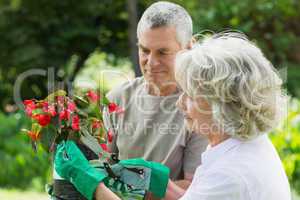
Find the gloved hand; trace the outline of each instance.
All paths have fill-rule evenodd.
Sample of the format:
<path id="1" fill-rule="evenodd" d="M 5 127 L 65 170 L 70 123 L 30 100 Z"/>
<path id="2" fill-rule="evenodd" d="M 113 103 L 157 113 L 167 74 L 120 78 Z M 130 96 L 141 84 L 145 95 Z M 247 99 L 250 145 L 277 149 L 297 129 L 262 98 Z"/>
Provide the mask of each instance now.
<path id="1" fill-rule="evenodd" d="M 169 168 L 161 164 L 156 162 L 146 161 L 140 158 L 139 158 L 134 159 L 122 160 L 116 165 L 120 165 L 126 169 L 122 171 L 125 172 L 129 170 L 127 169 L 139 169 L 137 170 L 143 169 L 144 173 L 143 175 L 138 175 L 140 176 L 146 176 L 150 174 L 150 183 L 148 183 L 148 188 L 143 188 L 153 193 L 156 197 L 163 198 L 165 195 L 168 182 L 169 178 Z M 130 181 L 123 180 L 121 180 L 127 184 L 129 184 L 134 181 L 134 176 L 131 176 L 127 178 Z M 137 178 L 137 182 L 141 182 L 142 178 L 138 179 Z M 145 177 L 145 180 L 149 178 Z M 145 187 L 147 185 L 147 181 L 146 183 Z M 119 173 L 118 176 L 120 176 Z M 122 178 L 122 173 L 121 176 Z"/>
<path id="2" fill-rule="evenodd" d="M 91 200 L 93 199 L 93 195 L 99 183 L 103 181 L 107 176 L 107 174 L 104 169 L 98 170 L 89 165 L 88 161 L 73 141 L 66 141 L 58 145 L 55 155 L 54 163 L 55 169 L 59 175 L 72 183 L 80 193 L 88 199 Z"/>
<path id="3" fill-rule="evenodd" d="M 105 168 L 97 168 L 92 167 L 73 141 L 66 141 L 57 146 L 54 165 L 57 172 L 60 176 L 70 181 L 76 188 L 76 189 L 88 199 L 92 199 L 95 191 L 100 182 L 104 182 L 109 188 L 117 191 L 121 188 L 121 191 L 127 190 L 127 184 L 135 187 L 135 192 L 139 192 L 139 190 L 147 190 L 152 192 L 156 196 L 161 198 L 165 196 L 166 188 L 168 183 L 169 169 L 165 166 L 159 163 L 149 162 L 142 159 L 135 159 L 123 160 L 111 167 L 112 171 L 120 178 L 121 182 L 112 180 L 113 184 L 111 185 L 110 183 L 112 179 L 108 177 L 108 173 Z M 131 170 L 144 170 L 142 175 Z M 126 185 L 122 184 L 123 181 Z"/>

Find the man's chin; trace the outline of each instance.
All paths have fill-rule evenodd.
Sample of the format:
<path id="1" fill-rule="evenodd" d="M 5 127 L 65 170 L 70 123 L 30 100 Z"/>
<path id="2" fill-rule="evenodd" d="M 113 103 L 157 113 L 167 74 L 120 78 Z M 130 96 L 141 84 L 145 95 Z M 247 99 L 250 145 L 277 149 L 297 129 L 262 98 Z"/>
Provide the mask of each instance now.
<path id="1" fill-rule="evenodd" d="M 149 80 L 150 81 L 151 81 L 155 82 L 161 80 L 159 81 L 164 80 L 166 79 L 166 77 L 162 75 L 164 74 L 149 74 L 151 75 L 148 74 L 145 78 Z"/>
<path id="2" fill-rule="evenodd" d="M 166 78 L 162 76 L 147 76 L 149 77 L 145 77 L 145 80 L 149 83 L 154 86 L 160 87 L 164 85 L 165 83 L 166 85 Z"/>

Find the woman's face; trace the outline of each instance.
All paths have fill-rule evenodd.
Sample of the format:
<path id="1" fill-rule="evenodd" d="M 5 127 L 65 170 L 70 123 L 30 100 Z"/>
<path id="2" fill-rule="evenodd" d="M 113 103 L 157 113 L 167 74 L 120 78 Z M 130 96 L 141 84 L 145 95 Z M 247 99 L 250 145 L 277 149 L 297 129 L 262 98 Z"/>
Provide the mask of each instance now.
<path id="1" fill-rule="evenodd" d="M 212 112 L 211 107 L 209 104 L 203 97 L 199 96 L 195 98 L 193 98 L 189 97 L 186 93 L 183 93 L 179 98 L 176 104 L 178 108 L 182 111 L 183 114 L 185 119 L 185 123 L 189 131 L 192 131 L 201 134 L 207 135 L 213 132 L 214 124 L 212 118 Z"/>

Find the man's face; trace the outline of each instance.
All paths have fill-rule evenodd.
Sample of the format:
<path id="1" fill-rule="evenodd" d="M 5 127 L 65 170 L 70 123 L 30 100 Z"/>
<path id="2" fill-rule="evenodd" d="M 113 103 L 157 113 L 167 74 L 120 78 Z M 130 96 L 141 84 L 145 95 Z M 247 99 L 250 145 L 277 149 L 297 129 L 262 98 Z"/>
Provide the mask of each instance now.
<path id="1" fill-rule="evenodd" d="M 181 46 L 176 37 L 176 32 L 175 27 L 158 27 L 160 28 L 149 29 L 145 30 L 140 36 L 138 40 L 139 54 L 139 62 L 141 69 L 145 79 L 148 83 L 153 84 L 158 87 L 163 87 L 168 85 L 166 84 L 175 84 L 174 72 L 174 68 L 176 53 L 181 50 Z"/>

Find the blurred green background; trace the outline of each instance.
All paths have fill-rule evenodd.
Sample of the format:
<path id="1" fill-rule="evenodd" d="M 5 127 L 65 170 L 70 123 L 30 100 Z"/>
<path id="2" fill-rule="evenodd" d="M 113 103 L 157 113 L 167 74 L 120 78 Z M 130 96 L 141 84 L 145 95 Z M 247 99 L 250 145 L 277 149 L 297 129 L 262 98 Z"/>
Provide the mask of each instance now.
<path id="1" fill-rule="evenodd" d="M 51 181 L 51 157 L 39 148 L 37 153 L 33 152 L 28 138 L 20 132 L 21 128 L 28 126 L 28 122 L 18 107 L 21 99 L 42 98 L 56 88 L 77 87 L 100 88 L 105 92 L 123 81 L 141 75 L 137 63 L 137 55 L 135 31 L 137 22 L 145 8 L 155 1 L 147 0 L 84 0 L 80 1 L 68 0 L 0 0 L 0 133 L 0 199 L 20 199 L 24 195 L 31 199 L 42 199 L 42 197 L 23 190 L 30 190 L 43 192 L 45 183 Z M 173 0 L 188 10 L 194 20 L 194 34 L 208 30 L 216 32 L 231 29 L 239 30 L 245 33 L 262 48 L 266 55 L 279 70 L 291 99 L 288 109 L 288 119 L 277 129 L 271 133 L 272 140 L 280 154 L 294 192 L 300 194 L 300 68 L 300 0 L 209 0 Z M 26 72 L 34 69 L 40 69 L 42 75 L 32 75 L 22 79 Z M 48 79 L 53 79 L 57 84 L 49 84 Z"/>

